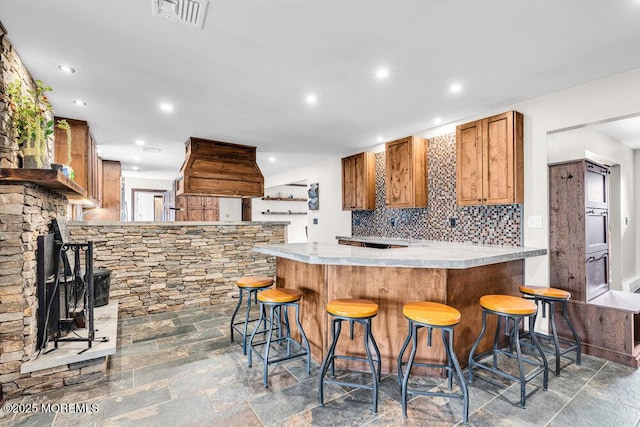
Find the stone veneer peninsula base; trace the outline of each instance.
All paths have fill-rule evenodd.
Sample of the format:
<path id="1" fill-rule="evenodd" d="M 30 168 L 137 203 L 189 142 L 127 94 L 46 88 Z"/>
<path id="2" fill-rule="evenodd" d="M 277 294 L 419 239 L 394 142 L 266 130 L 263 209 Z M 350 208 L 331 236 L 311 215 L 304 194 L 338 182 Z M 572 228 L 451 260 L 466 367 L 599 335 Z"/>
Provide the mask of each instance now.
<path id="1" fill-rule="evenodd" d="M 348 297 L 369 299 L 379 305 L 378 315 L 372 321 L 373 334 L 380 349 L 382 360 L 382 371 L 386 373 L 397 371 L 397 358 L 408 331 L 408 323 L 402 312 L 403 304 L 414 301 L 432 301 L 449 305 L 459 310 L 462 316 L 460 324 L 455 328 L 455 352 L 462 365 L 466 366 L 471 348 L 481 329 L 481 309 L 478 303 L 480 297 L 487 294 L 519 295 L 518 286 L 523 283 L 524 261 L 519 259 L 465 268 L 434 268 L 410 266 L 376 265 L 343 265 L 347 263 L 366 263 L 365 257 L 370 254 L 381 262 L 394 263 L 387 260 L 381 260 L 385 255 L 402 256 L 402 251 L 413 252 L 407 248 L 385 250 L 365 248 L 337 247 L 342 254 L 333 261 L 320 259 L 312 254 L 305 260 L 291 258 L 302 258 L 276 249 L 270 253 L 276 254 L 277 286 L 302 290 L 301 312 L 302 324 L 309 341 L 313 359 L 320 362 L 328 348 L 331 338 L 330 323 L 324 308 L 329 300 Z M 434 333 L 431 347 L 419 346 L 416 360 L 443 363 L 444 351 L 440 334 Z M 363 358 L 362 331 L 356 326 L 353 341 L 349 340 L 347 334 L 339 341 L 336 353 L 349 354 Z M 486 351 L 492 347 L 494 333 L 487 333 L 478 351 Z M 354 362 L 340 361 L 351 369 L 359 367 Z M 497 320 L 491 319 L 487 328 L 495 328 Z M 269 246 L 255 249 L 267 254 Z M 351 256 L 345 255 L 344 251 L 350 252 Z M 296 245 L 276 245 L 282 247 Z"/>

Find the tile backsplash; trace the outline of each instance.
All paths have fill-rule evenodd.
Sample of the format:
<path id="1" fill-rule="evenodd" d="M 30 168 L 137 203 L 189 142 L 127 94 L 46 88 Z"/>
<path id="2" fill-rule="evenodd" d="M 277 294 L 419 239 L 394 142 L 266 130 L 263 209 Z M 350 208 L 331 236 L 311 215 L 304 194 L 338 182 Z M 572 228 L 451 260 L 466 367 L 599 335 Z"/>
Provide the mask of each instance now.
<path id="1" fill-rule="evenodd" d="M 518 204 L 458 207 L 456 201 L 456 142 L 454 133 L 433 138 L 428 141 L 428 208 L 394 209 L 386 208 L 385 161 L 385 152 L 376 153 L 376 209 L 372 211 L 352 211 L 352 236 L 375 236 L 493 244 L 506 245 L 522 245 L 522 206 Z M 452 217 L 456 224 L 452 228 Z"/>

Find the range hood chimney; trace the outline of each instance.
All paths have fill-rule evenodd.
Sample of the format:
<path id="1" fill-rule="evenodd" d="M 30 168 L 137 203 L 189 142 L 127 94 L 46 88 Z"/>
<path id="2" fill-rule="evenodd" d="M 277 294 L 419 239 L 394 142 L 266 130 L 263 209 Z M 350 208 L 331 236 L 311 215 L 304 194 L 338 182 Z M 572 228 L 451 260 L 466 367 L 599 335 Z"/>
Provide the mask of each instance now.
<path id="1" fill-rule="evenodd" d="M 186 152 L 186 157 L 176 181 L 176 195 L 216 196 L 223 197 L 262 197 L 264 193 L 264 178 L 256 162 L 256 147 L 191 137 L 185 142 Z"/>

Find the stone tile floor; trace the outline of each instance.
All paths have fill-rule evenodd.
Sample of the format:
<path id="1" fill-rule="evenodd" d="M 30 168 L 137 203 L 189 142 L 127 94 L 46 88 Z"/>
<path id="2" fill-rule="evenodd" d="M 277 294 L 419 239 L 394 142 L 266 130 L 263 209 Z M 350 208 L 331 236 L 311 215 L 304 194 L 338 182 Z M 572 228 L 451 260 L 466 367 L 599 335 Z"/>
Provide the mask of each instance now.
<path id="1" fill-rule="evenodd" d="M 317 396 L 318 365 L 312 363 L 311 376 L 306 375 L 304 362 L 299 359 L 270 366 L 269 390 L 262 386 L 262 363 L 257 359 L 249 369 L 239 343 L 229 343 L 229 320 L 234 306 L 224 305 L 120 320 L 117 351 L 105 378 L 89 384 L 81 384 L 33 396 L 27 396 L 5 403 L 52 404 L 50 412 L 12 414 L 0 413 L 0 426 L 88 426 L 92 425 L 153 426 L 209 425 L 240 426 L 336 426 L 395 425 L 444 426 L 461 424 L 462 402 L 458 399 L 418 396 L 409 401 L 409 418 L 404 421 L 401 415 L 400 396 L 395 376 L 384 376 L 381 383 L 378 415 L 371 414 L 371 391 L 335 386 L 326 386 L 324 407 L 318 407 Z M 550 372 L 548 391 L 543 391 L 541 375 L 528 384 L 527 409 L 518 408 L 519 394 L 518 385 L 480 371 L 470 388 L 470 426 L 640 426 L 640 371 L 585 355 L 581 367 L 565 358 L 560 378 Z M 445 388 L 444 380 L 426 377 L 415 379 L 424 387 Z"/>

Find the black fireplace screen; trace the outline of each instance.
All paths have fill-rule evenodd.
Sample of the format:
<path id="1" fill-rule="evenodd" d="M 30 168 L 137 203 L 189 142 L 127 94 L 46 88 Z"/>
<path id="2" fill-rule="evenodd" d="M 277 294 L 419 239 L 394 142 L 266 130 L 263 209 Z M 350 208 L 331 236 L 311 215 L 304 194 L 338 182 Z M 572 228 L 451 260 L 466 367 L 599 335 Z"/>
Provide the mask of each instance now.
<path id="1" fill-rule="evenodd" d="M 52 233 L 38 237 L 38 253 L 37 257 L 38 277 L 38 333 L 37 346 L 38 350 L 45 350 L 49 341 L 54 341 L 54 349 L 58 348 L 58 343 L 62 341 L 82 341 L 87 342 L 87 347 L 84 351 L 92 346 L 92 342 L 96 340 L 94 322 L 93 242 L 81 243 L 63 243 L 56 239 Z M 86 334 L 80 334 L 78 329 L 86 329 Z M 99 340 L 105 341 L 106 337 Z"/>

